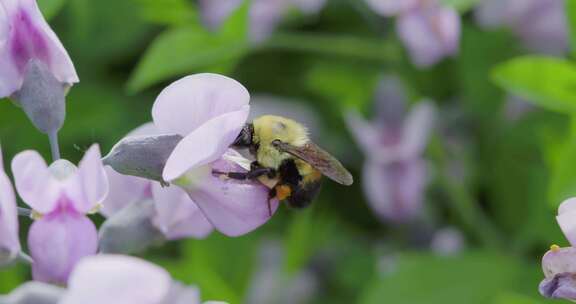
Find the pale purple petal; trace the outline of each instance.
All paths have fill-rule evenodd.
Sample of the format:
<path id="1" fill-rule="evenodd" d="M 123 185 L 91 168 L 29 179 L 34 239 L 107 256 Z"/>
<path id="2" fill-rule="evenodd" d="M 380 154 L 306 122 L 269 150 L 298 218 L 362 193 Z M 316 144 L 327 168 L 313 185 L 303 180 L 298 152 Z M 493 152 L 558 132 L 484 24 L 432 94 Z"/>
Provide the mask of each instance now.
<path id="1" fill-rule="evenodd" d="M 213 30 L 217 29 L 228 17 L 231 13 L 239 7 L 243 0 L 199 0 L 198 3 L 203 23 L 209 28 Z"/>
<path id="2" fill-rule="evenodd" d="M 153 122 L 149 122 L 144 124 L 129 132 L 125 137 L 138 136 L 149 136 L 166 134 L 166 133 L 159 130 Z"/>
<path id="3" fill-rule="evenodd" d="M 565 236 L 574 247 L 576 244 L 576 198 L 571 198 L 566 200 L 559 206 L 558 211 L 557 221 L 561 229 Z"/>
<path id="4" fill-rule="evenodd" d="M 428 178 L 427 177 L 426 163 L 421 159 L 413 159 L 400 162 L 395 162 L 383 165 L 372 162 L 368 162 L 364 165 L 363 176 L 363 186 L 369 203 L 372 208 L 379 218 L 385 222 L 404 222 L 412 220 L 419 216 L 422 210 L 423 200 Z"/>
<path id="5" fill-rule="evenodd" d="M 509 18 L 509 12 L 508 8 L 509 6 L 507 0 L 484 0 L 479 2 L 474 12 L 474 16 L 477 22 L 481 25 L 486 28 L 495 28 L 500 26 L 506 22 L 507 18 Z"/>
<path id="6" fill-rule="evenodd" d="M 201 304 L 200 291 L 197 287 L 189 286 L 184 285 L 178 282 L 173 282 L 168 296 L 169 297 L 165 298 L 161 304 Z M 223 302 L 222 302 L 222 304 L 228 304 Z M 205 301 L 204 304 L 208 304 Z"/>
<path id="7" fill-rule="evenodd" d="M 63 299 L 60 304 L 101 304 L 105 303 L 114 304 L 159 304 L 168 295 L 172 281 L 169 274 L 163 269 L 144 260 L 133 257 L 118 255 L 100 255 L 83 259 L 72 273 L 68 282 L 68 292 Z"/>
<path id="8" fill-rule="evenodd" d="M 253 42 L 262 42 L 271 35 L 281 21 L 284 14 L 288 7 L 286 0 L 253 0 L 250 10 L 250 37 Z"/>
<path id="9" fill-rule="evenodd" d="M 35 151 L 24 151 L 15 156 L 12 162 L 12 171 L 14 175 L 16 188 L 23 201 L 35 210 L 41 213 L 47 213 L 52 211 L 56 207 L 61 191 L 60 183 L 54 179 L 42 157 Z"/>
<path id="10" fill-rule="evenodd" d="M 111 216 L 131 203 L 145 198 L 150 196 L 149 190 L 151 182 L 148 180 L 138 177 L 119 174 L 109 166 L 105 166 L 105 170 L 109 183 L 109 192 L 108 194 L 102 203 L 101 213 L 107 217 Z"/>
<path id="11" fill-rule="evenodd" d="M 192 168 L 210 163 L 220 158 L 234 141 L 243 127 L 248 116 L 249 106 L 245 105 L 239 111 L 231 112 L 218 116 L 208 121 L 194 130 L 180 141 L 168 159 L 163 171 L 163 176 L 164 180 L 169 181 L 176 179 Z"/>
<path id="12" fill-rule="evenodd" d="M 30 59 L 35 58 L 45 63 L 56 79 L 63 84 L 70 84 L 78 82 L 77 74 L 70 58 L 56 35 L 45 21 L 37 5 L 35 0 L 1 0 L 0 4 L 4 10 L 9 27 L 5 43 L 0 44 L 0 65 L 3 69 L 0 75 L 0 97 L 9 96 L 20 88 L 23 80 L 22 74 L 27 63 Z"/>
<path id="13" fill-rule="evenodd" d="M 542 268 L 546 278 L 552 278 L 556 275 L 562 273 L 576 273 L 576 248 L 570 247 L 560 248 L 554 245 L 553 245 L 549 251 L 543 256 L 542 261 Z"/>
<path id="14" fill-rule="evenodd" d="M 164 234 L 169 239 L 176 239 L 188 237 L 199 238 L 204 238 L 212 232 L 213 228 L 209 221 L 205 217 L 198 207 L 182 189 L 173 185 L 168 187 L 163 187 L 158 183 L 154 183 L 152 190 L 157 216 L 154 221 L 156 225 Z"/>
<path id="15" fill-rule="evenodd" d="M 404 85 L 399 77 L 387 75 L 380 80 L 375 95 L 376 110 L 375 117 L 377 122 L 388 129 L 393 130 L 397 130 L 401 128 L 407 109 L 407 101 L 408 99 L 405 92 Z"/>
<path id="16" fill-rule="evenodd" d="M 555 55 L 559 56 L 565 54 L 568 49 L 568 28 L 563 1 L 555 0 L 541 0 L 537 1 L 531 1 L 535 3 L 531 6 L 531 10 L 522 17 L 515 26 L 515 30 L 528 48 L 534 51 L 550 55 Z"/>
<path id="17" fill-rule="evenodd" d="M 464 250 L 465 244 L 465 240 L 463 235 L 461 231 L 455 228 L 451 227 L 446 227 L 439 230 L 435 232 L 430 245 L 432 251 L 436 254 L 444 256 L 450 256 L 460 254 Z"/>
<path id="18" fill-rule="evenodd" d="M 185 136 L 210 120 L 228 113 L 243 110 L 248 106 L 250 96 L 247 90 L 237 81 L 222 75 L 207 74 L 197 74 L 185 77 L 171 84 L 162 91 L 153 105 L 152 114 L 155 125 L 163 132 L 175 133 Z"/>
<path id="19" fill-rule="evenodd" d="M 547 278 L 542 281 L 539 286 L 539 290 L 541 294 L 545 297 L 555 299 L 565 299 L 575 301 L 576 299 L 576 274 L 572 273 L 562 273 L 558 274 L 552 278 Z"/>
<path id="20" fill-rule="evenodd" d="M 345 120 L 349 129 L 357 143 L 364 152 L 365 154 L 370 155 L 376 154 L 382 146 L 381 139 L 382 138 L 381 131 L 377 128 L 370 122 L 369 122 L 362 117 L 356 112 L 350 112 L 345 115 Z"/>
<path id="21" fill-rule="evenodd" d="M 207 218 L 217 230 L 228 236 L 237 236 L 245 234 L 257 228 L 267 222 L 271 217 L 268 207 L 268 197 L 269 189 L 259 183 L 251 181 L 223 180 L 211 174 L 211 167 L 196 169 L 199 170 L 204 169 L 202 173 L 190 172 L 183 178 L 195 181 L 180 185 L 198 205 Z M 247 172 L 242 167 L 225 160 L 219 160 L 213 164 L 213 169 L 225 172 Z M 277 200 L 270 200 L 272 214 L 276 211 L 278 204 Z"/>
<path id="22" fill-rule="evenodd" d="M 95 254 L 97 250 L 98 239 L 95 225 L 85 216 L 63 210 L 47 215 L 33 223 L 30 229 L 28 237 L 28 244 L 31 255 L 34 261 L 32 265 L 33 276 L 35 280 L 52 283 L 63 284 L 67 281 L 69 274 L 80 259 L 86 256 Z"/>
<path id="23" fill-rule="evenodd" d="M 102 202 L 108 193 L 108 182 L 106 174 L 102 164 L 100 151 L 98 145 L 94 144 L 85 154 L 82 160 L 80 161 L 77 175 L 73 178 L 78 180 L 78 183 L 68 183 L 66 191 L 70 196 L 70 198 L 75 209 L 80 213 L 86 213 L 95 207 L 97 204 Z M 79 192 L 81 195 L 74 197 L 70 194 Z"/>
<path id="24" fill-rule="evenodd" d="M 64 294 L 65 290 L 64 288 L 36 281 L 29 281 L 24 283 L 12 291 L 9 295 L 3 296 L 0 295 L 0 303 L 7 304 L 57 304 Z"/>
<path id="25" fill-rule="evenodd" d="M 419 67 L 428 67 L 435 64 L 445 57 L 453 56 L 458 50 L 460 31 L 460 19 L 458 14 L 455 10 L 447 8 L 432 7 L 432 8 L 413 10 L 408 13 L 401 15 L 398 19 L 397 30 L 399 36 L 407 48 L 414 64 Z"/>
<path id="26" fill-rule="evenodd" d="M 15 194 L 10 180 L 3 170 L 2 161 L 2 153 L 0 148 L 0 265 L 4 262 L 3 258 L 5 254 L 8 256 L 8 260 L 11 260 L 21 249 L 18 233 L 18 219 Z"/>
<path id="27" fill-rule="evenodd" d="M 383 16 L 393 16 L 404 13 L 418 6 L 420 0 L 365 0 L 369 6 L 374 12 Z"/>
<path id="28" fill-rule="evenodd" d="M 418 157 L 423 153 L 431 133 L 432 133 L 436 116 L 436 111 L 432 101 L 425 100 L 414 106 L 409 114 L 405 119 L 402 138 L 402 155 L 406 157 Z"/>

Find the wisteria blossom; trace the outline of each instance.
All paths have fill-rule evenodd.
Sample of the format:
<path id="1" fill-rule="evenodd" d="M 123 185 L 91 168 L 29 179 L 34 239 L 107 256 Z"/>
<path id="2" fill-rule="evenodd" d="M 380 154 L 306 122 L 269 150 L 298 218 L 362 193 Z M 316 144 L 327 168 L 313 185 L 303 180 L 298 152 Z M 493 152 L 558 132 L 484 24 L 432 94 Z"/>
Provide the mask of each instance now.
<path id="1" fill-rule="evenodd" d="M 396 29 L 398 35 L 406 47 L 414 64 L 419 67 L 423 68 L 431 66 L 435 64 L 444 58 L 453 56 L 457 54 L 459 50 L 460 28 L 460 16 L 456 10 L 442 5 L 439 0 L 430 0 L 426 1 L 418 0 L 365 0 L 373 11 L 380 15 L 387 17 L 397 16 Z"/>
<path id="2" fill-rule="evenodd" d="M 18 232 L 19 228 L 15 194 L 10 180 L 4 171 L 2 153 L 0 149 L 0 265 L 11 263 L 18 255 L 21 251 L 21 247 Z"/>
<path id="3" fill-rule="evenodd" d="M 560 0 L 486 0 L 480 2 L 475 12 L 475 17 L 482 26 L 489 28 L 508 27 L 513 33 L 519 37 L 527 48 L 536 52 L 552 55 L 564 55 L 568 49 L 568 26 L 565 14 L 564 1 Z"/>
<path id="4" fill-rule="evenodd" d="M 0 0 L 0 65 L 2 69 L 0 75 L 0 98 L 11 97 L 20 105 L 37 128 L 52 137 L 53 148 L 57 148 L 55 141 L 55 135 L 62 126 L 65 118 L 65 95 L 67 88 L 79 81 L 71 59 L 56 35 L 49 26 L 43 17 L 35 0 Z"/>
<path id="5" fill-rule="evenodd" d="M 252 41 L 257 42 L 261 42 L 270 36 L 278 25 L 282 20 L 288 9 L 295 7 L 308 14 L 312 14 L 317 12 L 324 6 L 325 0 L 255 0 L 250 4 L 249 13 L 249 34 Z M 199 6 L 203 21 L 208 28 L 216 29 L 236 10 L 237 10 L 244 1 L 242 0 L 199 0 Z"/>
<path id="6" fill-rule="evenodd" d="M 212 174 L 213 170 L 224 172 L 244 172 L 248 169 L 240 165 L 242 158 L 238 153 L 228 148 L 234 141 L 248 119 L 250 93 L 239 83 L 227 77 L 215 74 L 196 74 L 176 81 L 161 92 L 154 104 L 152 111 L 154 125 L 162 135 L 143 137 L 129 137 L 119 142 L 105 158 L 105 162 L 120 173 L 150 178 L 150 176 L 161 175 L 161 181 L 170 183 L 183 189 L 215 228 L 226 235 L 233 236 L 245 234 L 265 223 L 270 217 L 268 206 L 268 188 L 256 182 L 246 181 L 224 180 Z M 271 203 L 273 212 L 278 206 L 278 202 L 274 199 Z M 154 173 L 160 169 L 161 173 Z"/>
<path id="7" fill-rule="evenodd" d="M 34 151 L 24 151 L 15 156 L 12 162 L 12 169 L 15 179 L 16 188 L 22 200 L 34 210 L 36 219 L 30 228 L 28 236 L 28 245 L 34 262 L 32 266 L 34 280 L 56 283 L 64 283 L 74 266 L 82 257 L 96 253 L 97 247 L 97 233 L 95 225 L 85 214 L 93 211 L 104 198 L 108 191 L 108 182 L 103 168 L 99 149 L 97 145 L 93 145 L 85 154 L 78 167 L 66 160 L 59 160 L 53 163 L 48 167 L 40 155 Z"/>
<path id="8" fill-rule="evenodd" d="M 25 284 L 13 291 L 10 295 L 0 296 L 0 303 L 20 304 L 31 303 L 56 304 L 100 304 L 104 303 L 113 304 L 201 304 L 200 291 L 196 286 L 187 286 L 173 280 L 167 271 L 158 266 L 138 258 L 120 255 L 99 255 L 82 259 L 75 268 L 68 279 L 66 289 L 52 285 L 35 282 Z M 203 302 L 206 304 L 218 302 Z"/>
<path id="9" fill-rule="evenodd" d="M 561 298 L 576 301 L 576 248 L 573 247 L 576 245 L 576 198 L 570 198 L 562 203 L 559 207 L 558 212 L 557 221 L 563 233 L 570 243 L 571 247 L 562 248 L 556 245 L 552 245 L 550 249 L 542 259 L 542 266 L 545 278 L 540 285 L 540 292 L 543 296 L 551 298 Z"/>
<path id="10" fill-rule="evenodd" d="M 363 187 L 369 203 L 377 215 L 385 222 L 404 222 L 412 220 L 419 216 L 421 211 L 425 192 L 428 181 L 427 164 L 423 156 L 427 141 L 433 125 L 435 111 L 430 101 L 423 100 L 413 106 L 412 110 L 406 114 L 405 98 L 400 81 L 396 78 L 388 77 L 382 81 L 376 95 L 377 107 L 375 121 L 371 122 L 366 121 L 355 112 L 348 113 L 347 118 L 348 126 L 366 157 L 363 172 Z"/>

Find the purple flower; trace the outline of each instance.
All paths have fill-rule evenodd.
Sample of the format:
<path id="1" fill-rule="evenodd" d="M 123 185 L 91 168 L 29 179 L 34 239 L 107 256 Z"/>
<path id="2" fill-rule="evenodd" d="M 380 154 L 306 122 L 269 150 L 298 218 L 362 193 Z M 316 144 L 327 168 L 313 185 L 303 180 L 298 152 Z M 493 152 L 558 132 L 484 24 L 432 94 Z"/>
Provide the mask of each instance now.
<path id="1" fill-rule="evenodd" d="M 368 201 L 375 212 L 383 221 L 404 222 L 414 219 L 421 213 L 423 198 L 428 181 L 426 163 L 422 156 L 433 124 L 435 111 L 431 102 L 424 100 L 415 105 L 409 113 L 405 114 L 404 93 L 398 90 L 402 86 L 397 78 L 388 78 L 382 81 L 377 95 L 379 108 L 375 122 L 367 122 L 356 113 L 352 112 L 347 115 L 347 121 L 349 128 L 366 156 L 367 160 L 364 166 L 363 185 Z"/>
<path id="2" fill-rule="evenodd" d="M 475 17 L 481 25 L 487 28 L 494 28 L 502 26 L 509 27 L 523 42 L 530 50 L 551 55 L 563 55 L 568 49 L 568 27 L 565 14 L 564 1 L 560 0 L 486 0 L 481 2 L 475 12 Z"/>
<path id="3" fill-rule="evenodd" d="M 27 151 L 19 153 L 12 161 L 12 169 L 15 179 L 16 188 L 20 196 L 36 213 L 36 220 L 30 228 L 28 239 L 29 248 L 34 261 L 32 267 L 34 280 L 47 282 L 62 283 L 66 281 L 70 272 L 74 266 L 82 257 L 96 253 L 97 247 L 97 234 L 96 227 L 85 214 L 93 211 L 104 198 L 108 191 L 108 182 L 101 161 L 100 152 L 97 145 L 93 145 L 86 153 L 78 168 L 66 160 L 58 160 L 48 167 L 40 155 L 34 151 Z"/>
<path id="4" fill-rule="evenodd" d="M 248 117 L 250 96 L 245 88 L 235 80 L 216 74 L 197 74 L 178 80 L 163 90 L 155 102 L 152 111 L 153 121 L 160 135 L 135 137 L 129 137 L 119 142 L 105 158 L 105 163 L 110 165 L 119 173 L 154 179 L 165 183 L 169 182 L 183 189 L 216 229 L 229 236 L 238 236 L 249 232 L 267 222 L 270 217 L 268 202 L 269 189 L 255 181 L 224 180 L 213 175 L 213 171 L 230 172 L 247 172 L 250 163 L 235 151 L 227 148 L 233 143 L 243 127 Z M 278 206 L 278 202 L 272 199 L 271 205 L 273 213 Z"/>
<path id="5" fill-rule="evenodd" d="M 434 65 L 442 59 L 457 54 L 459 48 L 460 28 L 460 18 L 457 11 L 454 9 L 442 6 L 438 0 L 420 1 L 422 0 L 366 0 L 369 6 L 377 13 L 383 16 L 389 17 L 394 16 L 398 17 L 396 28 L 398 35 L 408 50 L 414 64 L 419 67 L 428 67 Z"/>
<path id="6" fill-rule="evenodd" d="M 2 153 L 0 149 L 0 265 L 11 263 L 21 251 L 21 247 L 18 234 L 18 219 L 15 194 L 10 181 L 3 168 Z"/>
<path id="7" fill-rule="evenodd" d="M 270 36 L 281 21 L 286 12 L 291 6 L 295 6 L 303 12 L 308 14 L 317 13 L 323 6 L 326 0 L 252 0 L 249 9 L 249 33 L 250 37 L 253 42 L 261 42 Z M 245 1 L 241 0 L 200 0 L 199 5 L 202 19 L 206 26 L 212 29 L 216 29 Z"/>
<path id="8" fill-rule="evenodd" d="M 62 85 L 69 86 L 79 81 L 71 60 L 58 38 L 44 19 L 37 5 L 35 0 L 0 0 L 0 64 L 2 70 L 0 74 L 0 98 L 10 96 L 22 86 L 27 66 L 31 60 L 36 59 L 44 65 Z"/>

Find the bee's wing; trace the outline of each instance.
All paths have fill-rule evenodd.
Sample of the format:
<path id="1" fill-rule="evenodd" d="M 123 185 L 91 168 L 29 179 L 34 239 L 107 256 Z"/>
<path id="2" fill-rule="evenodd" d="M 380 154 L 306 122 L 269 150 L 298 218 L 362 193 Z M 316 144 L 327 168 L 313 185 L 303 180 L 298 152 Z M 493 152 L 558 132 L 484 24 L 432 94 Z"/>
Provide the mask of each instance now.
<path id="1" fill-rule="evenodd" d="M 275 140 L 272 144 L 279 150 L 290 154 L 306 162 L 329 178 L 339 183 L 347 186 L 353 184 L 353 177 L 343 166 L 338 160 L 312 142 L 308 141 L 305 145 L 298 147 L 288 144 L 278 140 Z"/>

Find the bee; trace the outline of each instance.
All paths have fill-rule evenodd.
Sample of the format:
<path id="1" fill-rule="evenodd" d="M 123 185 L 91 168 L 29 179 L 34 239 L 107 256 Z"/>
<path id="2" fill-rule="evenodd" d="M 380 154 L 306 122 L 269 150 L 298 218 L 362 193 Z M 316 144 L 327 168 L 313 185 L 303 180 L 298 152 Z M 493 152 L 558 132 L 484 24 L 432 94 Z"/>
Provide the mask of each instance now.
<path id="1" fill-rule="evenodd" d="M 338 160 L 309 140 L 307 128 L 293 120 L 278 116 L 264 115 L 245 125 L 232 146 L 238 148 L 247 148 L 255 158 L 248 172 L 214 172 L 215 174 L 224 175 L 228 178 L 240 180 L 255 179 L 270 188 L 268 200 L 268 207 L 271 215 L 270 200 L 275 198 L 293 208 L 303 208 L 308 206 L 320 191 L 322 174 L 340 184 L 347 186 L 353 184 L 353 177 Z"/>

